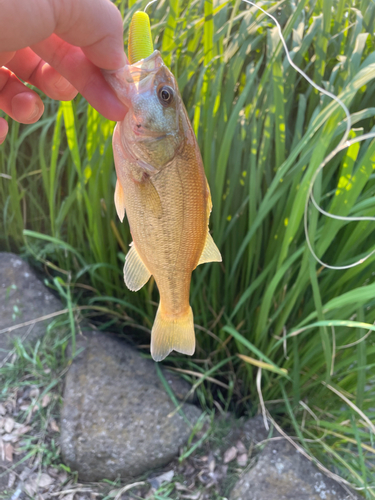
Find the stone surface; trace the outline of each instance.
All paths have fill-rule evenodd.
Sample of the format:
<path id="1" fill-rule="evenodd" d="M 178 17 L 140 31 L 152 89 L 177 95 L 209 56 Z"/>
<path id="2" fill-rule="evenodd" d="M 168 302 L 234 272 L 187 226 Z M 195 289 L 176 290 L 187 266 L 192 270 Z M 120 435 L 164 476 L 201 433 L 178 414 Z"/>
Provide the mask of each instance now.
<path id="1" fill-rule="evenodd" d="M 185 404 L 183 409 L 190 426 L 179 413 L 169 416 L 176 408 L 165 390 L 157 374 L 155 362 L 142 358 L 139 353 L 127 345 L 120 339 L 97 332 L 84 332 L 84 338 L 78 338 L 77 350 L 84 348 L 74 361 L 67 374 L 64 393 L 64 401 L 61 420 L 61 448 L 65 462 L 73 470 L 78 471 L 80 480 L 93 481 L 104 479 L 129 478 L 166 464 L 177 455 L 180 447 L 185 444 L 191 432 L 191 428 L 200 416 L 201 411 L 193 405 Z M 181 398 L 189 391 L 189 385 L 180 379 L 164 372 L 177 397 Z"/>
<path id="2" fill-rule="evenodd" d="M 307 459 L 300 454 L 287 440 L 282 439 L 268 442 L 260 453 L 256 465 L 241 476 L 231 493 L 230 500 L 346 500 L 363 498 L 355 493 L 345 489 L 337 482 L 326 476 Z M 245 435 L 249 437 L 256 443 L 265 440 L 268 435 L 264 428 L 261 417 L 257 416 L 246 423 L 243 430 Z"/>
<path id="3" fill-rule="evenodd" d="M 25 342 L 30 342 L 43 335 L 46 331 L 46 327 L 51 321 L 38 322 L 33 325 L 29 325 L 9 332 L 2 332 L 7 328 L 53 313 L 63 308 L 61 303 L 43 284 L 36 276 L 30 266 L 17 255 L 10 253 L 4 253 L 0 252 L 0 332 L 0 365 L 13 346 L 12 342 L 16 337 L 25 338 Z"/>
<path id="4" fill-rule="evenodd" d="M 30 325 L 8 332 L 3 331 L 8 328 L 55 312 L 63 308 L 61 303 L 43 284 L 36 276 L 30 265 L 15 254 L 0 252 L 0 365 L 6 361 L 13 347 L 13 340 L 17 337 L 24 338 L 24 343 L 29 343 L 42 336 L 51 320 Z M 12 464 L 3 459 L 0 452 L 0 493 L 8 491 L 8 474 L 4 473 Z M 24 469 L 24 464 L 13 469 L 17 474 Z"/>
<path id="5" fill-rule="evenodd" d="M 280 435 L 277 430 L 273 428 L 269 431 L 265 428 L 263 417 L 262 415 L 258 415 L 250 419 L 247 419 L 240 427 L 241 434 L 240 438 L 250 445 L 251 441 L 253 444 L 257 444 L 263 441 L 267 440 L 268 437 L 279 437 Z"/>

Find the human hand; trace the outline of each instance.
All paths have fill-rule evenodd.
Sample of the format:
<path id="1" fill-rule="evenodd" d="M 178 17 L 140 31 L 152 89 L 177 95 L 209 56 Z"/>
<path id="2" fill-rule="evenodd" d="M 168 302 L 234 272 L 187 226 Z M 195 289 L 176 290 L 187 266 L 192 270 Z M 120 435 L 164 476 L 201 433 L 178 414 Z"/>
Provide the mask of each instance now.
<path id="1" fill-rule="evenodd" d="M 108 0 L 27 0 L 1 0 L 0 35 L 0 109 L 16 121 L 26 124 L 34 123 L 41 117 L 44 107 L 40 97 L 33 91 L 22 83 L 17 77 L 37 87 L 50 97 L 57 100 L 72 100 L 79 91 L 95 109 L 107 118 L 116 121 L 122 120 L 127 112 L 124 104 L 120 102 L 104 79 L 100 69 L 114 70 L 118 69 L 127 63 L 123 47 L 123 29 L 121 15 L 117 8 Z M 8 123 L 0 117 L 0 144 L 4 141 L 8 130 Z"/>

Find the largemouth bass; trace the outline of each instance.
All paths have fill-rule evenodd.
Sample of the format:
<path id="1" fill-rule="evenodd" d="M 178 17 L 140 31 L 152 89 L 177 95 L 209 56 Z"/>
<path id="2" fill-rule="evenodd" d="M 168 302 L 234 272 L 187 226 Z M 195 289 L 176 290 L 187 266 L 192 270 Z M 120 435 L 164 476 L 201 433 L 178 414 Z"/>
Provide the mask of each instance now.
<path id="1" fill-rule="evenodd" d="M 195 352 L 195 336 L 192 310 L 189 303 L 189 294 L 192 271 L 200 264 L 213 261 L 220 262 L 222 257 L 208 230 L 209 217 L 212 207 L 210 192 L 197 142 L 174 77 L 165 65 L 159 52 L 155 50 L 150 56 L 136 63 L 127 65 L 121 70 L 105 74 L 107 79 L 119 97 L 129 109 L 124 121 L 117 123 L 113 136 L 113 148 L 117 179 L 115 194 L 115 203 L 118 216 L 122 222 L 126 213 L 133 240 L 125 261 L 124 272 L 125 283 L 130 290 L 137 291 L 153 276 L 160 294 L 160 301 L 151 335 L 151 355 L 156 362 L 164 359 L 172 350 L 190 355 Z"/>

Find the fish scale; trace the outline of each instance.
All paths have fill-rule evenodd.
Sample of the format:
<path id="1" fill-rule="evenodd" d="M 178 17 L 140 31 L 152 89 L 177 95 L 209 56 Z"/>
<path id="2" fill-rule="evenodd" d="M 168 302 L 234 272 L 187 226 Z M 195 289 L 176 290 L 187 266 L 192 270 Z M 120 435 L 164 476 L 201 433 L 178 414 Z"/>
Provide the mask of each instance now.
<path id="1" fill-rule="evenodd" d="M 124 274 L 125 283 L 133 291 L 139 290 L 153 274 L 160 296 L 160 302 L 151 334 L 151 354 L 156 361 L 162 360 L 173 350 L 182 353 L 192 355 L 195 349 L 195 337 L 193 315 L 189 302 L 191 275 L 197 265 L 207 262 L 221 261 L 221 256 L 208 231 L 209 216 L 212 205 L 208 186 L 198 145 L 174 77 L 164 64 L 158 50 L 117 72 L 106 73 L 105 77 L 129 110 L 124 120 L 116 125 L 113 137 L 114 160 L 118 179 L 115 194 L 116 208 L 121 221 L 126 213 L 134 243 L 125 259 Z"/>

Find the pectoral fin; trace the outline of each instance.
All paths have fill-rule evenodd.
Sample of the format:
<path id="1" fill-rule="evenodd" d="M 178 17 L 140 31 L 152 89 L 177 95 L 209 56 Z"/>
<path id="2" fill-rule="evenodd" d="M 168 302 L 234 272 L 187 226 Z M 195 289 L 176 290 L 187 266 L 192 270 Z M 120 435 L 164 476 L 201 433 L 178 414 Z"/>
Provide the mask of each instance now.
<path id="1" fill-rule="evenodd" d="M 137 291 L 143 287 L 147 282 L 151 275 L 142 260 L 135 247 L 132 242 L 130 251 L 126 254 L 124 269 L 124 280 L 127 287 L 132 291 Z"/>
<path id="2" fill-rule="evenodd" d="M 219 250 L 213 240 L 212 237 L 208 231 L 207 235 L 204 249 L 197 265 L 210 262 L 221 262 L 222 258 Z"/>
<path id="3" fill-rule="evenodd" d="M 125 215 L 125 204 L 124 193 L 121 185 L 118 179 L 117 179 L 114 198 L 117 214 L 122 223 Z"/>
<path id="4" fill-rule="evenodd" d="M 160 197 L 153 183 L 149 177 L 143 182 L 139 184 L 139 193 L 142 198 L 142 202 L 147 209 L 151 212 L 154 217 L 160 218 L 163 212 Z"/>

